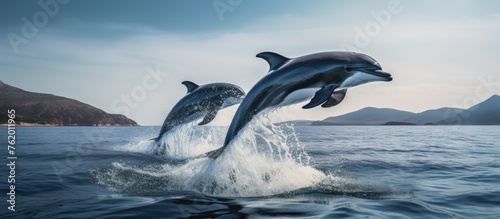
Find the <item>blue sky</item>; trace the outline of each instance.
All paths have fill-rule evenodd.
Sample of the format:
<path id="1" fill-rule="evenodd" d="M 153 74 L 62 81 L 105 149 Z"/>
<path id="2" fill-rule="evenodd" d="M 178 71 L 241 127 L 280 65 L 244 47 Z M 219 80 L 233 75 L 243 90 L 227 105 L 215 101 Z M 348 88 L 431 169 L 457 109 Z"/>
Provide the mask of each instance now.
<path id="1" fill-rule="evenodd" d="M 143 125 L 160 125 L 171 108 L 185 93 L 185 88 L 179 83 L 186 79 L 201 84 L 220 81 L 238 84 L 247 91 L 267 72 L 267 62 L 254 57 L 258 52 L 273 51 L 292 57 L 316 52 L 347 49 L 365 53 L 379 61 L 385 70 L 393 74 L 395 80 L 390 83 L 373 83 L 351 89 L 343 103 L 335 108 L 304 110 L 298 105 L 281 109 L 280 119 L 319 119 L 352 111 L 368 106 L 388 107 L 417 112 L 427 109 L 447 106 L 465 108 L 500 92 L 500 72 L 497 65 L 500 52 L 500 1 L 416 1 L 406 0 L 352 1 L 266 1 L 234 0 L 180 1 L 59 1 L 54 0 L 28 1 L 9 0 L 0 2 L 0 80 L 26 90 L 54 94 L 76 99 L 112 113 L 123 113 Z M 214 124 L 228 124 L 235 109 L 225 110 Z M 23 35 L 25 21 L 38 24 L 36 33 L 28 37 Z M 58 2 L 57 10 L 49 4 L 54 16 L 46 14 L 43 4 Z M 22 43 L 13 46 L 13 35 L 25 38 Z"/>

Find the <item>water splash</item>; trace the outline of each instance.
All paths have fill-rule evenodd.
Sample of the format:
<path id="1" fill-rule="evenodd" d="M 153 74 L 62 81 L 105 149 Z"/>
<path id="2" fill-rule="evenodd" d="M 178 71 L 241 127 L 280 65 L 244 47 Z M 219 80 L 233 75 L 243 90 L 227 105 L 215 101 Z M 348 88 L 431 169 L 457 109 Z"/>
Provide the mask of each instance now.
<path id="1" fill-rule="evenodd" d="M 160 137 L 157 142 L 154 142 L 150 144 L 146 153 L 156 155 L 162 158 L 171 159 L 186 159 L 195 157 L 199 155 L 218 148 L 222 143 L 220 140 L 222 135 L 224 137 L 225 129 L 221 127 L 215 127 L 209 126 L 205 127 L 197 125 L 197 122 L 191 122 L 177 127 Z"/>
<path id="2" fill-rule="evenodd" d="M 227 130 L 223 127 L 207 126 L 198 126 L 196 121 L 180 125 L 174 128 L 160 137 L 157 141 L 148 139 L 148 140 L 141 139 L 124 145 L 116 145 L 109 149 L 113 150 L 146 154 L 159 159 L 168 160 L 179 160 L 193 158 L 199 155 L 218 148 L 222 143 L 221 139 Z"/>
<path id="3" fill-rule="evenodd" d="M 112 167 L 99 169 L 91 171 L 92 178 L 97 183 L 117 192 L 152 192 L 177 190 L 186 191 L 192 191 L 215 195 L 239 197 L 262 196 L 281 194 L 316 184 L 324 178 L 325 174 L 309 165 L 310 159 L 304 149 L 304 145 L 299 141 L 292 125 L 286 124 L 276 125 L 272 124 L 272 113 L 263 113 L 253 119 L 228 146 L 222 155 L 217 159 L 204 158 L 189 160 L 180 164 L 164 164 L 132 165 L 122 161 L 113 163 Z M 192 157 L 217 148 L 221 146 L 226 129 L 214 127 L 197 127 L 194 122 L 180 127 L 160 140 L 160 146 L 165 146 L 164 151 L 165 158 L 178 158 Z M 140 142 L 138 147 L 134 147 L 135 152 L 151 154 L 158 154 L 158 144 Z"/>

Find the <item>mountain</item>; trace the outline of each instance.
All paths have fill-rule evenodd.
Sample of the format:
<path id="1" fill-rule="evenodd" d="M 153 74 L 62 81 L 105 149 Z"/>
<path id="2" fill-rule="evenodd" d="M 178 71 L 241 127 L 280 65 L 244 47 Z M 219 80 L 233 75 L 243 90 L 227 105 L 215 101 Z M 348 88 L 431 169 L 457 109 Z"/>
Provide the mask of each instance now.
<path id="1" fill-rule="evenodd" d="M 68 126 L 137 126 L 136 122 L 120 114 L 109 114 L 99 109 L 84 103 L 71 99 L 50 94 L 45 94 L 26 91 L 6 84 L 0 81 L 0 124 L 7 124 L 7 109 L 15 109 L 16 120 L 16 124 L 50 125 L 61 126 L 61 125 Z"/>
<path id="2" fill-rule="evenodd" d="M 473 125 L 500 125 L 500 95 L 494 95 L 486 100 L 474 106 L 462 111 L 462 112 L 452 117 L 438 121 L 437 124 L 450 124 Z"/>
<path id="3" fill-rule="evenodd" d="M 393 109 L 368 107 L 357 111 L 334 117 L 329 117 L 321 121 L 316 121 L 311 124 L 314 125 L 397 125 L 406 125 L 417 124 L 422 125 L 426 124 L 447 125 L 500 125 L 500 96 L 494 95 L 488 99 L 468 109 L 448 108 L 447 107 L 438 109 L 429 110 L 419 113 L 415 113 Z"/>
<path id="4" fill-rule="evenodd" d="M 390 121 L 404 121 L 404 119 L 408 117 L 413 116 L 413 113 L 409 112 L 392 109 L 382 108 L 367 107 L 360 110 L 350 113 L 339 116 L 326 118 L 323 122 L 332 123 L 332 124 L 351 125 L 361 124 L 368 125 L 373 125 L 382 124 L 386 123 Z"/>
<path id="5" fill-rule="evenodd" d="M 464 111 L 463 109 L 453 108 L 444 107 L 444 108 L 429 110 L 419 113 L 414 113 L 414 115 L 407 118 L 402 121 L 407 122 L 408 122 L 416 124 L 426 124 L 435 123 L 438 121 L 450 118 Z"/>

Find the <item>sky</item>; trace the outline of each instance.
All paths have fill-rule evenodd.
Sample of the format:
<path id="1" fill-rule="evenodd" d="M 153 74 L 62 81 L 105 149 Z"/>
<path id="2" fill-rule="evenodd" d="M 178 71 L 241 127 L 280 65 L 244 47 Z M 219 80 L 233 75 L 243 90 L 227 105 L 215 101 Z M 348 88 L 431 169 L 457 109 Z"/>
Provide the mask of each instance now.
<path id="1" fill-rule="evenodd" d="M 391 82 L 375 82 L 349 89 L 346 99 L 336 107 L 326 108 L 300 109 L 305 103 L 279 109 L 281 120 L 307 119 L 316 120 L 343 114 L 369 106 L 418 112 L 443 107 L 467 108 L 486 99 L 494 94 L 500 94 L 500 71 L 499 66 L 500 49 L 500 2 L 481 0 L 426 1 L 396 0 L 353 1 L 303 0 L 207 0 L 133 1 L 127 0 L 87 1 L 51 0 L 28 1 L 7 0 L 0 3 L 0 81 L 29 91 L 54 94 L 82 101 L 110 113 L 124 114 L 142 125 L 160 125 L 172 107 L 187 92 L 181 81 L 188 80 L 201 84 L 219 82 L 235 83 L 247 91 L 268 71 L 267 62 L 254 56 L 262 51 L 273 51 L 288 57 L 296 57 L 322 51 L 338 51 L 347 50 L 365 53 L 376 59 L 395 79 Z M 228 124 L 237 106 L 221 111 L 213 124 Z"/>

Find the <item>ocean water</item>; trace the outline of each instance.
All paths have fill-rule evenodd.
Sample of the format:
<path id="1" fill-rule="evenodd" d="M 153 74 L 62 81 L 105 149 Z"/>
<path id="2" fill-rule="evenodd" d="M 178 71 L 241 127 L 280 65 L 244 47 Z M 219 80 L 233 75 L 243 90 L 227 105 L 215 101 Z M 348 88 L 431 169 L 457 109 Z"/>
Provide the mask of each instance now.
<path id="1" fill-rule="evenodd" d="M 17 127 L 16 159 L 16 212 L 8 211 L 8 189 L 7 144 L 1 151 L 2 163 L 0 173 L 3 197 L 0 218 L 261 218 L 275 217 L 288 218 L 500 218 L 500 126 L 309 126 L 271 125 L 257 118 L 217 160 L 188 158 L 215 148 L 222 144 L 226 127 L 199 127 L 188 123 L 157 143 L 148 140 L 158 133 L 160 127 Z M 2 126 L 0 138 L 6 139 L 7 129 Z"/>

